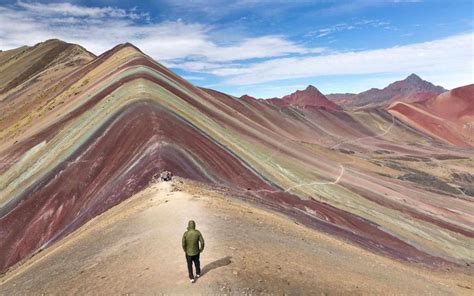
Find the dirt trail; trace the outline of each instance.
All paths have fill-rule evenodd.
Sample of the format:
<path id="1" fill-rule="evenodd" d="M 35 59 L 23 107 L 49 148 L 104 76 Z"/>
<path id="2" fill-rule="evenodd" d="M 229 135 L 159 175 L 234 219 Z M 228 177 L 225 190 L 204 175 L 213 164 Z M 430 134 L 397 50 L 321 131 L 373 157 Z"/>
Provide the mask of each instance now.
<path id="1" fill-rule="evenodd" d="M 154 185 L 91 221 L 61 242 L 34 257 L 0 279 L 0 295 L 27 294 L 89 294 L 112 295 L 129 293 L 138 295 L 161 294 L 307 294 L 315 295 L 340 294 L 416 294 L 447 295 L 472 293 L 474 279 L 467 275 L 443 271 L 434 271 L 406 265 L 365 251 L 334 238 L 303 227 L 284 217 L 230 198 L 194 183 L 177 181 Z M 203 275 L 194 285 L 188 282 L 184 255 L 181 248 L 181 237 L 190 218 L 195 220 L 206 241 L 206 247 L 201 256 Z"/>

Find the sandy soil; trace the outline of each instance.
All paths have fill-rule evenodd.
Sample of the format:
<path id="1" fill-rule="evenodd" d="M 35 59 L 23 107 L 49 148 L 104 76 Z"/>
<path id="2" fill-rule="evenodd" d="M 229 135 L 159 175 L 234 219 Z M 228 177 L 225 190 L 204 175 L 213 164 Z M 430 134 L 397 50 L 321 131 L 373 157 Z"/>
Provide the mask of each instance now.
<path id="1" fill-rule="evenodd" d="M 436 271 L 402 263 L 373 254 L 335 238 L 304 227 L 278 214 L 244 203 L 225 194 L 198 184 L 176 179 L 173 183 L 159 183 L 150 187 L 91 221 L 60 242 L 40 253 L 0 278 L 0 295 L 27 294 L 55 294 L 68 295 L 77 294 L 100 295 L 135 294 L 139 295 L 160 294 L 301 294 L 322 295 L 355 294 L 400 295 L 472 295 L 474 291 L 474 277 L 450 270 Z M 181 238 L 189 219 L 195 220 L 206 241 L 206 247 L 201 256 L 203 275 L 194 285 L 188 281 L 184 254 L 180 246 Z"/>

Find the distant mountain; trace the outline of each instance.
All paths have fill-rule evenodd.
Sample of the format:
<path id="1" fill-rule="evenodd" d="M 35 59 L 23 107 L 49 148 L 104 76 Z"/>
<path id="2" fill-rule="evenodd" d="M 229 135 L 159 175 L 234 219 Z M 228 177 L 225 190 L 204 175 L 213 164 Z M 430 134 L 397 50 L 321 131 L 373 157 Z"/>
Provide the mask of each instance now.
<path id="1" fill-rule="evenodd" d="M 353 97 L 357 95 L 358 94 L 352 93 L 332 93 L 334 94 L 329 94 L 325 95 L 328 99 L 334 102 L 339 105 L 344 105 L 348 103 Z"/>
<path id="2" fill-rule="evenodd" d="M 422 79 L 415 74 L 412 74 L 403 80 L 395 82 L 382 89 L 373 88 L 351 97 L 347 97 L 344 99 L 335 99 L 336 102 L 344 107 L 349 108 L 375 107 L 386 106 L 395 101 L 412 102 L 429 99 L 447 91 L 447 90 L 440 86 L 436 86 L 429 82 Z M 335 94 L 339 96 L 341 94 Z"/>
<path id="3" fill-rule="evenodd" d="M 307 107 L 319 108 L 334 111 L 339 111 L 343 109 L 335 103 L 331 101 L 324 95 L 315 87 L 310 84 L 306 89 L 302 90 L 298 90 L 291 94 L 285 96 L 281 98 L 272 98 L 264 100 L 265 102 L 273 104 L 278 106 Z"/>
<path id="4" fill-rule="evenodd" d="M 474 118 L 474 83 L 448 91 L 426 100 L 412 103 L 400 102 L 395 102 L 387 107 L 387 111 L 401 120 L 422 131 L 446 142 L 459 146 L 474 147 L 474 126 L 471 119 Z"/>

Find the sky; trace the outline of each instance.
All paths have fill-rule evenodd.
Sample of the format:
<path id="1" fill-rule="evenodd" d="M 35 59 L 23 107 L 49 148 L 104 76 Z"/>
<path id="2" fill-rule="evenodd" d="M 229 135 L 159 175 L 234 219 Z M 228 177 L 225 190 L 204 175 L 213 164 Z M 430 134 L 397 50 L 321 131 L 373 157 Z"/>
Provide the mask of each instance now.
<path id="1" fill-rule="evenodd" d="M 357 93 L 374 87 L 381 88 L 414 72 L 424 79 L 449 89 L 474 82 L 474 1 L 452 0 L 355 0 L 351 1 L 339 0 L 245 0 L 241 1 L 201 0 L 112 1 L 108 0 L 48 1 L 0 1 L 0 51 L 27 45 L 31 45 L 53 38 L 79 44 L 98 55 L 120 43 L 131 42 L 150 56 L 196 85 L 215 89 L 236 96 L 247 94 L 261 98 L 280 97 L 312 84 L 324 93 Z"/>

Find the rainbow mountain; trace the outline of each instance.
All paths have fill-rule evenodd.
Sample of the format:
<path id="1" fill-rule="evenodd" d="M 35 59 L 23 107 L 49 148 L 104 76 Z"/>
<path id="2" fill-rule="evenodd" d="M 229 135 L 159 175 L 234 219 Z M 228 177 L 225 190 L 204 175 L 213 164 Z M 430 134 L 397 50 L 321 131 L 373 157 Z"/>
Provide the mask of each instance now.
<path id="1" fill-rule="evenodd" d="M 463 266 L 474 261 L 474 215 L 473 154 L 472 145 L 454 145 L 421 129 L 392 109 L 372 108 L 350 111 L 322 108 L 300 108 L 270 104 L 250 97 L 238 98 L 213 90 L 196 87 L 158 63 L 131 44 L 121 44 L 97 57 L 81 47 L 56 40 L 50 40 L 35 46 L 0 52 L 0 255 L 0 272 L 4 271 L 65 237 L 93 218 L 145 188 L 162 170 L 171 170 L 174 175 L 224 188 L 234 196 L 284 214 L 314 229 L 328 233 L 363 248 L 399 260 L 433 266 L 456 265 Z"/>

